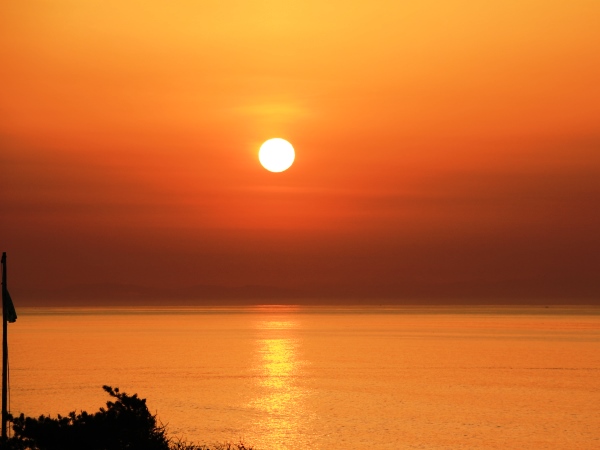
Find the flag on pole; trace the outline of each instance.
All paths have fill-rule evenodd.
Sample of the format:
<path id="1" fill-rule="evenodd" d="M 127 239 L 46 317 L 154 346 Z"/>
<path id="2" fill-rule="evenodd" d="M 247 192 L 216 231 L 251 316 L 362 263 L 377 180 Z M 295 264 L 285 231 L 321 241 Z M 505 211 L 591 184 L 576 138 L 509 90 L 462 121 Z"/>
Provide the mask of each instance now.
<path id="1" fill-rule="evenodd" d="M 16 311 L 13 303 L 9 293 L 7 289 L 5 289 L 4 302 L 4 306 L 5 318 L 6 316 L 8 322 L 10 323 L 14 323 L 16 321 L 17 317 Z"/>

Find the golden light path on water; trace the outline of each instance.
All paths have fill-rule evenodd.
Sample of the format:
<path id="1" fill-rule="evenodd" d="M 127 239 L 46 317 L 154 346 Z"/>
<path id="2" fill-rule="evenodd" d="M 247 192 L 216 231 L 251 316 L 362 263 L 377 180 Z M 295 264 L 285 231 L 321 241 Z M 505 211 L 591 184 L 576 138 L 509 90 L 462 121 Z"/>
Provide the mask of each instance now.
<path id="1" fill-rule="evenodd" d="M 298 380 L 302 376 L 303 364 L 299 357 L 298 352 L 301 341 L 294 335 L 300 326 L 294 321 L 266 320 L 257 322 L 256 326 L 263 337 L 256 341 L 257 346 L 255 355 L 256 359 L 257 382 L 260 387 L 261 396 L 251 402 L 250 406 L 261 412 L 260 417 L 254 427 L 261 430 L 265 433 L 260 437 L 268 444 L 268 448 L 287 448 L 286 443 L 296 439 L 310 418 L 303 404 L 305 393 L 302 387 L 298 385 Z"/>

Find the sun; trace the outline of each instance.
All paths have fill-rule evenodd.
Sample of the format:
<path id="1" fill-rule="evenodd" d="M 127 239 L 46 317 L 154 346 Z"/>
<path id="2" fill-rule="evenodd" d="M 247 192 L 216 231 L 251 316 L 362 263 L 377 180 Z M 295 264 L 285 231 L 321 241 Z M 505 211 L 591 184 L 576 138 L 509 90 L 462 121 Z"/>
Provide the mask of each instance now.
<path id="1" fill-rule="evenodd" d="M 282 172 L 288 169 L 293 164 L 295 157 L 295 152 L 293 146 L 286 140 L 279 138 L 274 138 L 266 141 L 261 145 L 258 156 L 262 166 L 269 171 L 274 172 Z"/>

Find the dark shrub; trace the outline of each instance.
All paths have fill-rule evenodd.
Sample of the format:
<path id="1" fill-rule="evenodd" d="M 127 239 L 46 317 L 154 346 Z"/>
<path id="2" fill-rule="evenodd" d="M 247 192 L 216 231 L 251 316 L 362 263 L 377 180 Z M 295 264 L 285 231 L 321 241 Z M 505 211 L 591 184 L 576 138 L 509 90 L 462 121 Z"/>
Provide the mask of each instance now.
<path id="1" fill-rule="evenodd" d="M 42 415 L 36 419 L 21 415 L 13 420 L 14 435 L 7 444 L 5 448 L 19 450 L 169 450 L 169 444 L 164 427 L 157 424 L 156 416 L 151 414 L 146 405 L 146 400 L 140 398 L 135 394 L 131 396 L 120 392 L 118 388 L 103 386 L 103 389 L 116 401 L 108 401 L 106 407 L 93 414 L 83 411 L 78 414 L 72 412 L 65 417 L 58 415 L 56 419 Z"/>

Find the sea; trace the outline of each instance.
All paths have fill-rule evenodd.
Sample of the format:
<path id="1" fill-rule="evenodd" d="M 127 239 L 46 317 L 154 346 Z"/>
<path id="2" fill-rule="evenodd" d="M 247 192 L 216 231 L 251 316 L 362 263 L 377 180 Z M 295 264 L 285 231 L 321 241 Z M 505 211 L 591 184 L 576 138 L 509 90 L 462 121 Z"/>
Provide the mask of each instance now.
<path id="1" fill-rule="evenodd" d="M 108 385 L 146 399 L 148 407 L 168 429 L 168 434 L 201 444 L 242 442 L 259 450 L 319 449 L 600 449 L 600 307 L 338 306 L 267 306 L 239 307 L 123 308 L 19 308 L 17 322 L 9 325 L 10 371 L 10 411 L 30 416 L 66 414 L 72 411 L 95 412 L 109 400 L 101 386 Z"/>

